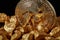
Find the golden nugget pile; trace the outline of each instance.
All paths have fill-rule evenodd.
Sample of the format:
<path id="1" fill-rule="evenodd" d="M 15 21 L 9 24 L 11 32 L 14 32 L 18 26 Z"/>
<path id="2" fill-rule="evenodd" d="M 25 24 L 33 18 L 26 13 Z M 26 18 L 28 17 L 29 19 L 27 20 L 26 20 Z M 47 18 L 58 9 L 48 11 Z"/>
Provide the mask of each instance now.
<path id="1" fill-rule="evenodd" d="M 37 8 L 37 6 L 34 4 L 34 0 L 33 1 L 32 0 L 21 0 L 21 2 L 19 2 L 17 6 L 15 11 L 15 15 L 12 16 L 9 16 L 4 13 L 0 13 L 0 40 L 60 40 L 60 17 L 56 17 L 56 15 L 53 9 L 52 9 L 52 7 L 48 4 L 48 2 L 44 0 L 40 0 L 42 3 L 41 5 L 38 5 L 39 8 Z M 37 4 L 36 2 L 37 2 L 37 0 L 35 0 L 35 3 Z M 38 1 L 38 4 L 40 4 L 40 2 Z M 34 4 L 34 5 L 33 4 Z M 37 9 L 38 9 L 38 10 Z"/>
<path id="2" fill-rule="evenodd" d="M 60 18 L 58 17 L 57 16 L 57 20 L 51 15 L 46 14 L 48 13 L 44 14 L 37 14 L 33 15 L 32 13 L 28 12 L 24 14 L 19 16 L 20 15 L 16 16 L 18 15 L 11 16 L 7 16 L 5 13 L 0 13 L 0 40 L 60 40 L 60 24 L 59 26 L 60 22 Z M 1 22 L 2 23 L 5 23 L 3 24 L 2 25 L 1 27 Z"/>

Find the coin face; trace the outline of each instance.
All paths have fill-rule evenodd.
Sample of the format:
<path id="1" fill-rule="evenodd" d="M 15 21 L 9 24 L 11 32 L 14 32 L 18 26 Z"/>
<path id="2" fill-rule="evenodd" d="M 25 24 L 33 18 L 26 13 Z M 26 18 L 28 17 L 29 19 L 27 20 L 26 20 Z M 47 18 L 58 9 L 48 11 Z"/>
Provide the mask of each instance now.
<path id="1" fill-rule="evenodd" d="M 49 1 L 46 0 L 22 0 L 17 5 L 15 10 L 15 15 L 22 17 L 24 14 L 28 13 L 28 15 L 25 15 L 26 17 L 23 17 L 24 18 L 26 19 L 27 17 L 29 17 L 28 15 L 33 14 L 32 20 L 33 20 L 37 22 L 38 21 L 39 23 L 42 22 L 42 26 L 44 26 L 47 31 L 48 29 L 51 30 L 55 24 L 56 20 L 55 20 L 56 19 L 56 14 L 54 8 L 52 6 Z M 35 23 L 35 26 L 36 26 L 36 23 Z M 28 19 L 26 21 L 23 19 L 26 22 Z M 39 21 L 41 21 L 39 22 Z M 22 15 L 22 16 L 21 16 Z M 39 21 L 38 20 L 39 20 Z M 32 21 L 33 22 L 33 21 Z"/>
<path id="2" fill-rule="evenodd" d="M 50 14 L 53 13 L 51 14 L 56 15 L 55 11 L 51 4 L 49 4 L 51 3 L 46 0 L 21 0 L 17 5 L 15 10 L 16 12 L 15 13 L 16 15 L 18 11 L 18 13 L 22 12 L 22 13 L 26 11 L 31 11 L 29 12 L 37 13 L 42 10 L 44 12 L 50 12 Z"/>

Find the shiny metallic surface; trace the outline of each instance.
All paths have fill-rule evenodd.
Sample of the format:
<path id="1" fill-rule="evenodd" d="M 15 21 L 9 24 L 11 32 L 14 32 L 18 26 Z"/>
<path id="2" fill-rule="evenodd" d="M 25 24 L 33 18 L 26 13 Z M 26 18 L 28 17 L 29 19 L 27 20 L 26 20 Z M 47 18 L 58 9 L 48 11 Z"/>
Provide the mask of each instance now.
<path id="1" fill-rule="evenodd" d="M 24 11 L 22 12 L 28 11 L 36 13 L 38 13 L 39 9 L 41 9 L 41 7 L 46 8 L 42 10 L 44 11 L 42 12 L 46 12 L 46 11 L 51 13 L 56 16 L 56 14 L 55 10 L 51 4 L 48 0 L 22 0 L 17 4 L 16 8 L 15 13 L 18 12 L 17 10 L 21 11 L 20 12 Z"/>

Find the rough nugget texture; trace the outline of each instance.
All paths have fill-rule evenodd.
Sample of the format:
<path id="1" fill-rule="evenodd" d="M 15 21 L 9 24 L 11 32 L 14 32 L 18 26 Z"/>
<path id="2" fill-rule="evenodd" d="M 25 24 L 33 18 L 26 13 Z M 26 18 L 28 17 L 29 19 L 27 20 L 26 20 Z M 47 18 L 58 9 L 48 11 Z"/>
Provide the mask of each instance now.
<path id="1" fill-rule="evenodd" d="M 9 15 L 8 17 L 5 13 L 0 13 L 0 22 L 4 22 L 8 20 L 9 19 Z"/>
<path id="2" fill-rule="evenodd" d="M 52 9 L 48 3 L 44 3 L 47 1 L 43 0 L 34 0 L 36 1 L 32 0 L 21 0 L 21 2 L 19 2 L 17 6 L 15 11 L 15 15 L 13 16 L 7 16 L 6 14 L 2 13 L 0 13 L 0 22 L 1 24 L 0 25 L 2 24 L 3 26 L 0 26 L 0 34 L 0 40 L 60 40 L 60 17 L 56 17 L 56 15 L 54 11 Z M 3 24 L 1 23 L 5 23 Z M 20 4 L 21 4 L 21 5 L 20 6 Z"/>
<path id="3" fill-rule="evenodd" d="M 12 16 L 7 20 L 6 20 L 2 23 L 5 23 L 3 27 L 0 27 L 0 40 L 57 40 L 58 39 L 59 40 L 60 38 L 60 33 L 59 20 L 59 16 L 58 18 L 57 16 L 58 20 L 57 19 L 56 20 L 54 16 L 50 15 L 47 14 L 49 13 L 43 14 L 45 13 L 39 14 L 40 13 L 34 14 L 33 14 L 29 12 L 27 14 L 26 12 L 23 16 L 22 14 L 22 18 L 18 17 L 20 15 L 16 16 L 17 15 Z M 57 22 L 57 26 L 56 24 Z M 2 15 L 1 14 L 1 16 L 2 16 Z M 20 19 L 19 20 L 19 18 L 20 18 Z"/>

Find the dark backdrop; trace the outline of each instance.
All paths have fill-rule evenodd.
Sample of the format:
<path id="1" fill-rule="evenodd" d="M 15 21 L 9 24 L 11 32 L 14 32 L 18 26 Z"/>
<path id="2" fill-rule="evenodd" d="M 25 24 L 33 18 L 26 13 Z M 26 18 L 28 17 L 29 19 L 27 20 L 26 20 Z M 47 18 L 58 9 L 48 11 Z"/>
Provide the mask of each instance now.
<path id="1" fill-rule="evenodd" d="M 16 6 L 19 1 L 20 0 L 0 0 L 0 13 L 4 13 L 2 12 L 7 13 L 5 14 L 12 16 L 10 15 L 14 15 L 15 9 Z M 58 0 L 49 0 L 54 7 L 56 11 L 57 16 L 60 16 L 60 1 Z"/>

